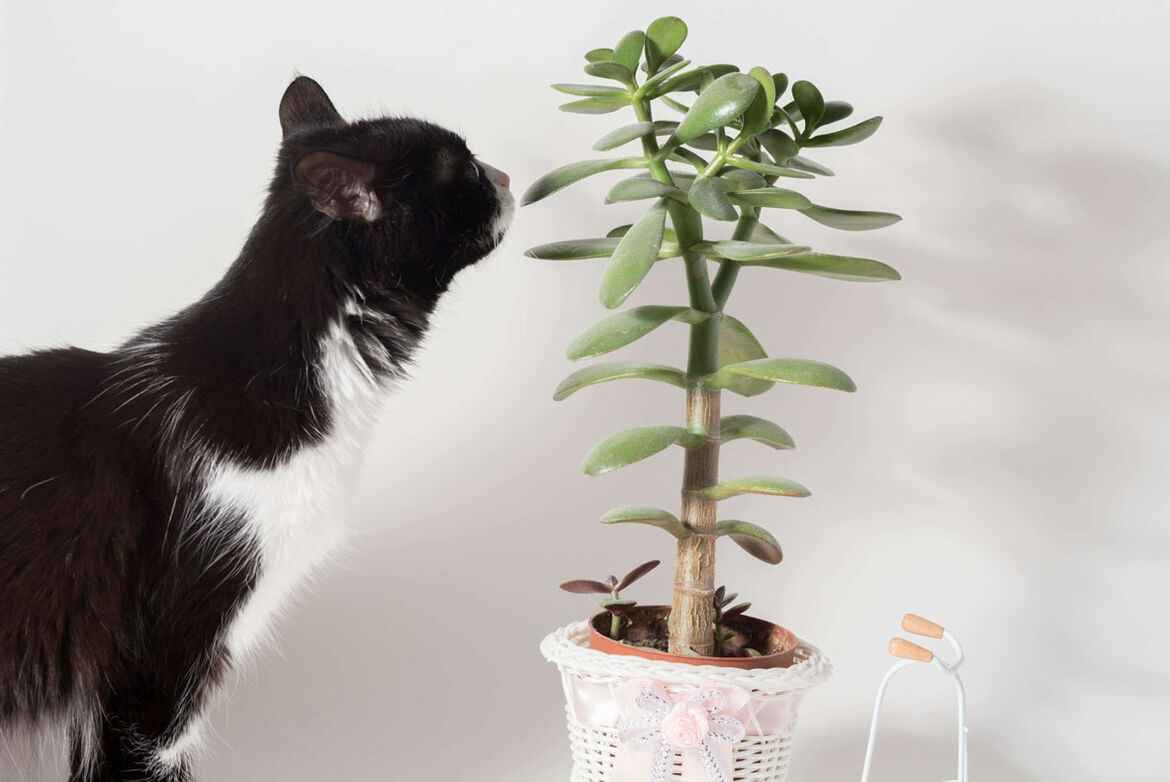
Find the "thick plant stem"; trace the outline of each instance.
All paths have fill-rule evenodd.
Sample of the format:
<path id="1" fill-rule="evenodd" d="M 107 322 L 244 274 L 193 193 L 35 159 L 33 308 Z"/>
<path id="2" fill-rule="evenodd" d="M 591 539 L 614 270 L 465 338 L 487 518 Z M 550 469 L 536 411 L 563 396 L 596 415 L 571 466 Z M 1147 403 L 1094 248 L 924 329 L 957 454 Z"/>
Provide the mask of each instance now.
<path id="1" fill-rule="evenodd" d="M 701 383 L 693 382 L 687 386 L 687 424 L 690 431 L 703 432 L 706 436 L 698 446 L 687 449 L 684 465 L 684 478 L 682 492 L 682 521 L 695 533 L 677 543 L 676 564 L 671 613 L 668 621 L 670 654 L 715 655 L 713 592 L 715 588 L 716 502 L 703 495 L 702 489 L 717 484 L 719 446 L 720 392 Z"/>
<path id="2" fill-rule="evenodd" d="M 702 218 L 695 210 L 671 199 L 668 209 L 683 255 L 691 307 L 712 315 L 691 326 L 687 372 L 686 427 L 703 438 L 697 446 L 685 450 L 681 520 L 694 534 L 678 543 L 671 612 L 669 620 L 669 652 L 676 654 L 714 655 L 715 651 L 713 594 L 715 577 L 716 503 L 702 494 L 702 490 L 718 483 L 720 392 L 701 383 L 698 378 L 716 371 L 718 367 L 720 304 L 716 299 L 708 273 L 706 259 L 700 254 L 685 249 L 702 240 Z M 653 134 L 643 137 L 643 151 L 650 162 L 649 171 L 658 181 L 674 184 L 664 161 L 656 156 L 660 150 Z M 649 103 L 641 99 L 633 104 L 639 121 L 650 121 Z"/>

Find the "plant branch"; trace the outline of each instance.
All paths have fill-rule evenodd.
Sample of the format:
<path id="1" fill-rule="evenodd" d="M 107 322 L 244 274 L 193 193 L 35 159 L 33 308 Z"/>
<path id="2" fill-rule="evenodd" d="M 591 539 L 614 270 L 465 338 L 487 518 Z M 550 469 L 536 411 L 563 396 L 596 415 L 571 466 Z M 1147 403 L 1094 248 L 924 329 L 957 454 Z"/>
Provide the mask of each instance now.
<path id="1" fill-rule="evenodd" d="M 712 285 L 713 295 L 720 310 L 724 308 L 737 278 L 741 264 L 734 261 L 724 260 L 720 263 Z M 733 240 L 748 241 L 758 224 L 759 211 L 758 207 L 743 207 L 735 229 L 732 236 Z"/>
<path id="2" fill-rule="evenodd" d="M 704 257 L 699 253 L 684 250 L 683 259 L 686 269 L 690 307 L 705 312 L 716 312 L 718 308 L 713 295 Z M 681 247 L 688 247 L 702 240 L 702 219 L 693 209 L 672 199 L 667 207 Z M 642 145 L 651 175 L 658 181 L 675 186 L 665 161 L 660 155 L 657 140 L 652 133 L 642 137 Z M 652 122 L 649 102 L 644 99 L 635 101 L 633 105 L 638 121 Z M 715 370 L 697 368 L 695 374 L 706 374 Z M 692 326 L 692 347 L 694 347 L 694 330 L 704 325 Z M 689 374 L 693 368 L 688 366 Z"/>

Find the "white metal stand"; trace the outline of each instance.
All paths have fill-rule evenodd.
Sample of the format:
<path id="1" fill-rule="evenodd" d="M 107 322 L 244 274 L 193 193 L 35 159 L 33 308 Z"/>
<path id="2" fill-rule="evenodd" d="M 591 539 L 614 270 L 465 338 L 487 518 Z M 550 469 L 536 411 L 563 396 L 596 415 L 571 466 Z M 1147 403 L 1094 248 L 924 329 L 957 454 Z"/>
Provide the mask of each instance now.
<path id="1" fill-rule="evenodd" d="M 902 628 L 908 632 L 925 637 L 945 639 L 955 654 L 955 659 L 949 663 L 939 658 L 927 649 L 902 638 L 895 638 L 890 641 L 889 652 L 899 658 L 883 678 L 878 689 L 871 723 L 861 781 L 868 782 L 874 750 L 877 729 L 883 701 L 887 687 L 895 674 L 904 668 L 917 663 L 925 663 L 933 665 L 953 680 L 956 689 L 958 720 L 958 743 L 957 782 L 970 782 L 967 743 L 967 725 L 965 691 L 958 670 L 964 660 L 964 654 L 956 637 L 939 625 L 913 614 L 906 614 L 902 621 Z"/>

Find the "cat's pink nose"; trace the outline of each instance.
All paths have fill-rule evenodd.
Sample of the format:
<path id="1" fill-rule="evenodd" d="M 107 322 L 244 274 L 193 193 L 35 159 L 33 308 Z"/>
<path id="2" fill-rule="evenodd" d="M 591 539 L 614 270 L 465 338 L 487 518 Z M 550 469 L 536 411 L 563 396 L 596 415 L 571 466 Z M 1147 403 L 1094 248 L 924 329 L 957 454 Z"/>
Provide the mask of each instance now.
<path id="1" fill-rule="evenodd" d="M 486 172 L 489 179 L 495 183 L 505 188 L 510 187 L 510 178 L 506 173 L 481 161 L 480 162 Z"/>

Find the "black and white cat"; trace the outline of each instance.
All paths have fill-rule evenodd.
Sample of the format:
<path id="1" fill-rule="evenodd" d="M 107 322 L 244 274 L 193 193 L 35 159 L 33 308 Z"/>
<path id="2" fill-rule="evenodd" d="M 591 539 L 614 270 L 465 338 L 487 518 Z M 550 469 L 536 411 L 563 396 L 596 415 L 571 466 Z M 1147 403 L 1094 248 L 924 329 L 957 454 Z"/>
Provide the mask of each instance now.
<path id="1" fill-rule="evenodd" d="M 205 706 L 226 671 L 263 641 L 275 610 L 344 536 L 342 508 L 380 401 L 403 372 L 437 302 L 457 272 L 488 254 L 499 243 L 514 211 L 507 175 L 475 158 L 461 137 L 436 125 L 406 117 L 345 122 L 316 81 L 300 76 L 287 88 L 279 108 L 283 140 L 264 210 L 232 267 L 202 299 L 107 354 L 69 347 L 0 359 L 0 732 L 46 721 L 64 721 L 71 737 L 71 780 L 187 780 L 191 749 L 200 737 Z"/>

